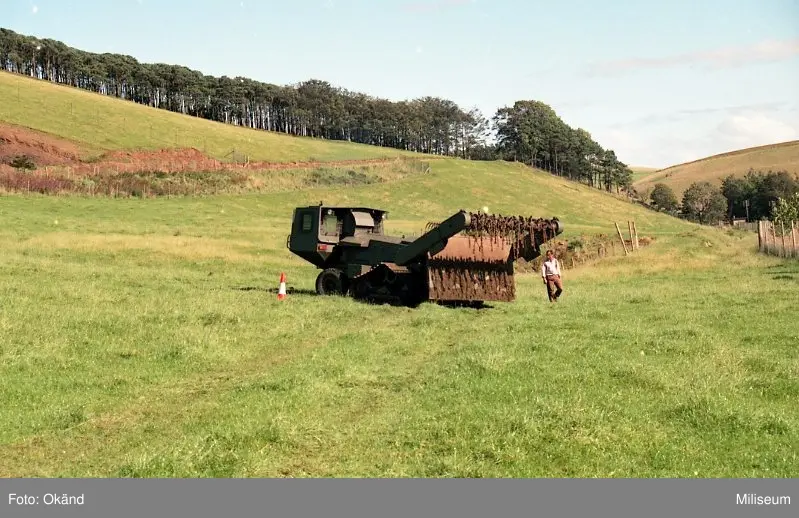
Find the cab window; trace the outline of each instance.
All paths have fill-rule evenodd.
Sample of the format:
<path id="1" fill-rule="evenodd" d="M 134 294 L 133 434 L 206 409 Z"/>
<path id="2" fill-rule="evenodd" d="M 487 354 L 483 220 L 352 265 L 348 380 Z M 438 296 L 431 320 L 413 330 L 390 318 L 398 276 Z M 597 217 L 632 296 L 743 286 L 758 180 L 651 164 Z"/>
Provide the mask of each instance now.
<path id="1" fill-rule="evenodd" d="M 301 227 L 303 232 L 310 232 L 312 229 L 313 223 L 312 219 L 312 215 L 308 213 L 306 213 L 302 215 L 302 227 Z"/>
<path id="2" fill-rule="evenodd" d="M 324 216 L 323 221 L 323 233 L 326 235 L 334 236 L 338 234 L 338 220 L 335 214 L 329 214 Z"/>

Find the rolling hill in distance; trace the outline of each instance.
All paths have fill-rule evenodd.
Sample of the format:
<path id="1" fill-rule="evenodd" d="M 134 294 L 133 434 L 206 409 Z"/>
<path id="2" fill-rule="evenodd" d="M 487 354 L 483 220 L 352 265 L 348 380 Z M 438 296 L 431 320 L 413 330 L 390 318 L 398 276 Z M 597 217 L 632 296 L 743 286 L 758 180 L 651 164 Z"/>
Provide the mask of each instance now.
<path id="1" fill-rule="evenodd" d="M 751 169 L 763 171 L 787 171 L 791 173 L 799 173 L 799 140 L 780 143 L 743 149 L 716 155 L 643 174 L 633 183 L 634 188 L 640 193 L 652 188 L 656 183 L 663 183 L 671 187 L 678 197 L 694 182 L 707 181 L 719 186 L 727 175 L 742 176 Z"/>

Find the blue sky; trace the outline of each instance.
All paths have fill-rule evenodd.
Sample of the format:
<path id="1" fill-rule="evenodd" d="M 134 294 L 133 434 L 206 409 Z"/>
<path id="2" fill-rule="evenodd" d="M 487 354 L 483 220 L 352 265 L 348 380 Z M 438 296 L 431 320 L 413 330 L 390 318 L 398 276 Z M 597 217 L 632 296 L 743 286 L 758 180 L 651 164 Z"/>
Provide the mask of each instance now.
<path id="1" fill-rule="evenodd" d="M 394 100 L 430 95 L 451 99 L 465 109 L 478 106 L 487 116 L 519 99 L 534 99 L 550 104 L 569 125 L 586 128 L 597 141 L 630 165 L 665 166 L 743 147 L 799 139 L 799 0 L 675 0 L 668 2 L 564 0 L 560 2 L 497 0 L 86 0 L 4 0 L 0 26 L 25 34 L 55 39 L 90 52 L 123 52 L 141 61 L 180 64 L 213 75 L 245 76 L 274 84 L 289 84 L 312 78 L 328 80 L 335 85 Z"/>

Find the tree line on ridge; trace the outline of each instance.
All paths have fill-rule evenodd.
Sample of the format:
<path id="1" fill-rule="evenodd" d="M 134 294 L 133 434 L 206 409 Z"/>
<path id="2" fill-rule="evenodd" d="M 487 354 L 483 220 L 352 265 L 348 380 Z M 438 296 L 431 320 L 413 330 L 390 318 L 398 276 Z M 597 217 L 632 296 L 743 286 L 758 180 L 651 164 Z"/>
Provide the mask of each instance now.
<path id="1" fill-rule="evenodd" d="M 396 102 L 333 86 L 327 81 L 312 79 L 297 84 L 281 86 L 241 77 L 213 77 L 180 65 L 141 63 L 131 56 L 111 53 L 92 53 L 70 47 L 59 41 L 27 36 L 0 27 L 0 70 L 71 86 L 157 108 L 234 125 L 307 137 L 347 141 L 431 154 L 479 160 L 505 160 L 521 162 L 594 187 L 616 192 L 629 191 L 632 183 L 632 172 L 611 149 L 605 149 L 583 128 L 573 128 L 563 121 L 551 107 L 541 101 L 521 100 L 501 108 L 489 119 L 476 109 L 465 110 L 450 100 L 430 96 Z"/>

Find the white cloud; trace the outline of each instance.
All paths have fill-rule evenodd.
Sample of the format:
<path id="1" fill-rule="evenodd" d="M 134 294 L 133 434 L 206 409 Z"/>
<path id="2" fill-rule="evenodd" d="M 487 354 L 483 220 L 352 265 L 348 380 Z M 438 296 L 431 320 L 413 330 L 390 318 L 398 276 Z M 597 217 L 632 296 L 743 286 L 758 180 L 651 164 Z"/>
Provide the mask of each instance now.
<path id="1" fill-rule="evenodd" d="M 771 39 L 762 41 L 752 45 L 740 47 L 730 47 L 699 51 L 677 55 L 654 57 L 640 57 L 590 64 L 587 70 L 588 74 L 594 76 L 606 76 L 646 69 L 656 69 L 680 66 L 701 66 L 711 69 L 730 68 L 759 63 L 770 63 L 784 60 L 799 56 L 799 38 L 780 40 Z"/>
<path id="2" fill-rule="evenodd" d="M 406 3 L 402 6 L 405 11 L 418 13 L 439 11 L 439 10 L 458 7 L 466 5 L 470 3 L 475 4 L 477 0 L 427 0 L 410 3 Z"/>
<path id="3" fill-rule="evenodd" d="M 799 104 L 775 101 L 746 104 L 699 108 L 688 108 L 667 112 L 645 114 L 626 122 L 607 124 L 592 131 L 594 138 L 605 148 L 613 149 L 621 160 L 629 165 L 659 167 L 664 167 L 741 149 L 795 140 L 799 140 Z"/>
<path id="4" fill-rule="evenodd" d="M 416 52 L 419 54 L 423 53 L 423 47 L 421 46 L 417 46 L 416 48 Z"/>
<path id="5" fill-rule="evenodd" d="M 619 160 L 631 166 L 663 167 L 671 164 L 674 159 L 672 155 L 672 147 L 661 138 L 656 140 L 650 135 L 645 135 L 639 132 L 632 130 L 612 129 L 606 133 L 601 131 L 596 132 L 593 136 L 604 148 L 614 150 Z"/>
<path id="6" fill-rule="evenodd" d="M 634 149 L 641 146 L 640 138 L 635 133 L 622 130 L 611 130 L 608 134 L 606 141 L 607 142 L 606 147 L 616 150 L 619 149 Z"/>
<path id="7" fill-rule="evenodd" d="M 768 111 L 747 110 L 727 113 L 714 122 L 680 121 L 658 125 L 642 123 L 631 124 L 623 128 L 609 128 L 604 131 L 597 131 L 594 136 L 603 147 L 613 149 L 621 160 L 629 165 L 640 166 L 665 167 L 735 150 L 799 139 L 799 122 L 786 117 L 782 119 Z"/>
<path id="8" fill-rule="evenodd" d="M 798 139 L 799 135 L 799 130 L 794 126 L 761 113 L 753 113 L 746 115 L 734 115 L 727 118 L 719 124 L 716 130 L 720 137 L 729 144 L 741 147 L 748 147 L 771 144 Z"/>
<path id="9" fill-rule="evenodd" d="M 607 132 L 601 131 L 595 132 L 593 136 L 605 149 L 613 149 L 620 160 L 630 166 L 639 166 L 663 168 L 678 163 L 689 161 L 700 157 L 695 155 L 702 152 L 696 149 L 696 141 L 685 139 L 663 132 L 656 134 L 646 134 L 633 130 L 625 130 L 615 129 Z"/>
<path id="10" fill-rule="evenodd" d="M 35 15 L 38 13 L 39 9 L 40 8 L 36 5 L 33 5 L 32 8 L 32 14 Z"/>
<path id="11" fill-rule="evenodd" d="M 721 115 L 738 115 L 756 112 L 761 114 L 780 112 L 786 112 L 791 109 L 789 102 L 764 102 L 741 105 L 734 105 L 675 110 L 657 113 L 649 113 L 628 121 L 621 121 L 613 123 L 608 127 L 618 128 L 640 127 L 644 125 L 660 125 L 690 120 L 694 122 L 704 117 L 711 117 Z M 562 107 L 559 103 L 556 107 Z"/>

